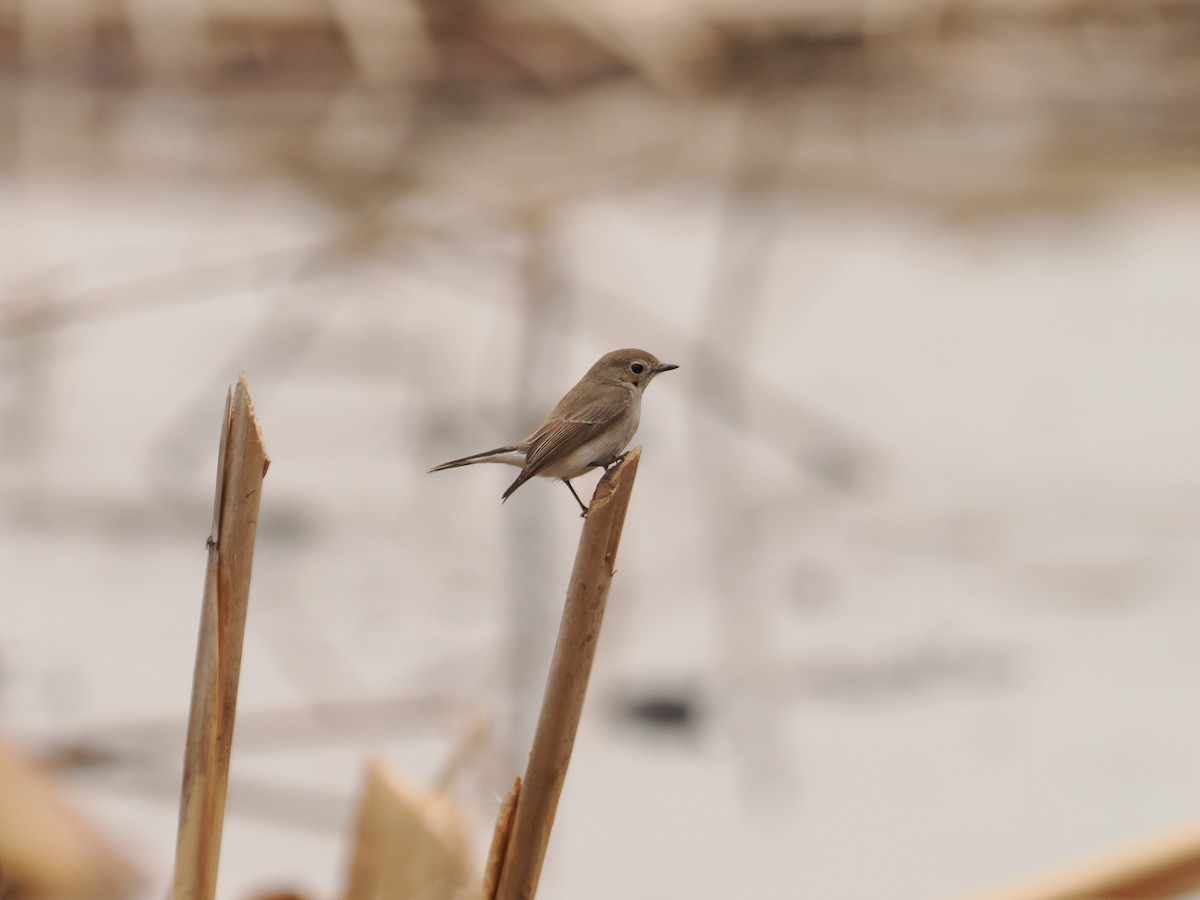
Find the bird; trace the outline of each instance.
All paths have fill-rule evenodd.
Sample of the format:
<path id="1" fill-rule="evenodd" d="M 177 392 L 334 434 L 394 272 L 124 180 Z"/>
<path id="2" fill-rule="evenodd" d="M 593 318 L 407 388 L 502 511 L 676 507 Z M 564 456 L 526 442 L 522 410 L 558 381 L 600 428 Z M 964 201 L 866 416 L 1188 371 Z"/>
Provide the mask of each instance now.
<path id="1" fill-rule="evenodd" d="M 430 472 L 483 463 L 501 463 L 520 467 L 520 473 L 502 495 L 502 503 L 533 476 L 562 480 L 586 516 L 588 509 L 569 481 L 595 467 L 608 468 L 624 458 L 623 450 L 632 439 L 639 425 L 642 394 L 656 375 L 678 368 L 641 349 L 621 349 L 604 354 L 563 397 L 542 424 L 528 436 L 512 444 L 452 460 L 433 467 Z"/>

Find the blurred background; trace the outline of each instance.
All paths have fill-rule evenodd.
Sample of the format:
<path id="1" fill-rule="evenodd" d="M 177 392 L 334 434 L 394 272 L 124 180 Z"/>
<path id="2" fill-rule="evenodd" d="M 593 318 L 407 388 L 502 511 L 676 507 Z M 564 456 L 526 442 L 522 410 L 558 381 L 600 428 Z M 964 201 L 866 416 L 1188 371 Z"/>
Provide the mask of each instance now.
<path id="1" fill-rule="evenodd" d="M 703 0 L 451 0 L 6 0 L 0 17 L 0 728 L 59 773 L 73 797 L 148 873 L 147 897 L 163 896 L 172 861 L 183 744 L 224 390 L 245 371 L 271 455 L 255 562 L 220 882 L 227 898 L 283 886 L 330 897 L 342 882 L 353 806 L 367 752 L 455 798 L 470 815 L 482 861 L 499 800 L 524 764 L 581 520 L 566 490 L 540 480 L 499 504 L 512 470 L 484 467 L 427 475 L 430 465 L 525 435 L 602 352 L 633 345 L 682 366 L 648 391 L 638 440 L 645 447 L 592 686 L 541 887 L 544 898 L 952 898 L 1200 814 L 1200 718 L 1195 713 L 1200 625 L 1200 422 L 1194 414 L 1200 366 L 1200 3 Z"/>

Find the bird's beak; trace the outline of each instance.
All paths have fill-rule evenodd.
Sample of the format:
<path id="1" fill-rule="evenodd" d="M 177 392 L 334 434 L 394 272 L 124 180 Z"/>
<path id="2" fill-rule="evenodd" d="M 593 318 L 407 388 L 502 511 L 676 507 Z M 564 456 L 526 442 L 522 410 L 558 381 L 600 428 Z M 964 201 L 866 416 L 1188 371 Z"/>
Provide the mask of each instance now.
<path id="1" fill-rule="evenodd" d="M 678 364 L 660 364 L 659 366 L 655 367 L 654 371 L 656 374 L 659 373 L 672 370 L 679 368 Z"/>

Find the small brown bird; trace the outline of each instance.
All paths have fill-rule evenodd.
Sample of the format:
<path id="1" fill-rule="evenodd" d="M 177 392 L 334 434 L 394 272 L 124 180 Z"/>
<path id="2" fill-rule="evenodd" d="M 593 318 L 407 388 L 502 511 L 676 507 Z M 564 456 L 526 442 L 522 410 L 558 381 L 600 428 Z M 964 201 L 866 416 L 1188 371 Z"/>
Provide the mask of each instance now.
<path id="1" fill-rule="evenodd" d="M 588 510 L 569 481 L 594 467 L 607 468 L 624 457 L 622 452 L 638 429 L 642 394 L 647 386 L 659 373 L 679 368 L 673 364 L 664 364 L 646 350 L 624 349 L 604 354 L 562 399 L 539 428 L 526 438 L 513 444 L 447 462 L 432 468 L 430 472 L 480 463 L 502 463 L 521 467 L 521 472 L 501 497 L 504 501 L 525 482 L 535 476 L 557 479 L 565 483 L 586 516 Z"/>

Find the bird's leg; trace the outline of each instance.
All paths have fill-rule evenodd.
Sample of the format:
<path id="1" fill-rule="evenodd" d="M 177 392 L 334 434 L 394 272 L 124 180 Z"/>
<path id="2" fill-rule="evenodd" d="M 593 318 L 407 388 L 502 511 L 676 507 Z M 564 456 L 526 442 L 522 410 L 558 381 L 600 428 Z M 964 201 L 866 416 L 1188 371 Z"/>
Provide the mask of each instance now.
<path id="1" fill-rule="evenodd" d="M 620 454 L 606 460 L 599 460 L 589 463 L 589 467 L 596 467 L 603 468 L 606 473 L 615 465 L 625 459 L 629 451 Z M 573 487 L 567 479 L 562 479 L 581 507 L 581 517 L 586 517 L 589 509 L 584 504 L 575 491 Z"/>
<path id="2" fill-rule="evenodd" d="M 583 502 L 571 484 L 570 481 L 564 478 L 562 481 L 568 488 L 582 510 L 581 517 L 586 517 L 588 512 L 588 507 Z"/>

